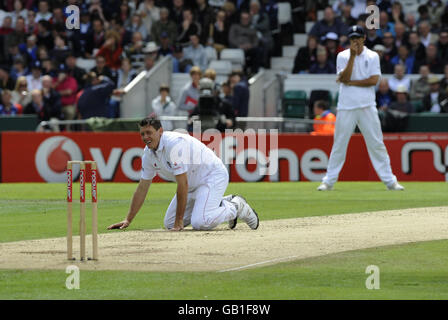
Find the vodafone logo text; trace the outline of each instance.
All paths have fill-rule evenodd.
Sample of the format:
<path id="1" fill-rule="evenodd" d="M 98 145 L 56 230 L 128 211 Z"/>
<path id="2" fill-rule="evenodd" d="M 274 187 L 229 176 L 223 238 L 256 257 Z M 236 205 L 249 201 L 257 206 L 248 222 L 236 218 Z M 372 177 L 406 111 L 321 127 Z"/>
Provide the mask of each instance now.
<path id="1" fill-rule="evenodd" d="M 35 157 L 35 166 L 40 176 L 47 182 L 66 182 L 67 176 L 65 172 L 67 161 L 74 160 L 83 160 L 82 152 L 76 143 L 68 137 L 62 136 L 54 136 L 43 141 L 38 148 Z M 73 170 L 73 178 L 76 179 L 79 173 L 79 168 Z"/>

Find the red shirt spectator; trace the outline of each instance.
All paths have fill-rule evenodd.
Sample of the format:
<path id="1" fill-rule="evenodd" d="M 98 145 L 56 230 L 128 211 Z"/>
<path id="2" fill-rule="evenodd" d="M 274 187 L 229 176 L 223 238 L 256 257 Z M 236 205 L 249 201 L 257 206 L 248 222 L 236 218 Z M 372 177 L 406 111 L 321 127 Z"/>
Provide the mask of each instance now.
<path id="1" fill-rule="evenodd" d="M 53 85 L 55 90 L 58 91 L 61 96 L 61 102 L 62 106 L 71 105 L 76 105 L 76 96 L 78 87 L 76 79 L 69 75 L 67 73 L 66 69 L 62 67 L 58 72 L 58 77 L 53 79 Z"/>
<path id="2" fill-rule="evenodd" d="M 106 35 L 106 40 L 98 52 L 96 56 L 100 55 L 104 57 L 106 61 L 106 66 L 112 69 L 116 70 L 120 68 L 121 62 L 120 58 L 122 53 L 122 48 L 120 45 L 121 38 L 119 34 L 115 31 L 109 31 Z"/>

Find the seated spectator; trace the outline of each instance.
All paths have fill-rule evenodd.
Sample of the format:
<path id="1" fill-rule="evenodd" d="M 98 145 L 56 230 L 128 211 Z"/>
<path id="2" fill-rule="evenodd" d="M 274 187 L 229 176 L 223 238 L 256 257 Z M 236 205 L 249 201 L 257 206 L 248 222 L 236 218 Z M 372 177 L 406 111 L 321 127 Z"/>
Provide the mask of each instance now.
<path id="1" fill-rule="evenodd" d="M 43 76 L 44 75 L 49 75 L 52 77 L 56 77 L 58 72 L 58 69 L 56 65 L 48 58 L 44 59 L 43 59 L 41 64 L 42 68 L 41 68 Z M 35 61 L 38 62 L 40 61 Z"/>
<path id="2" fill-rule="evenodd" d="M 132 42 L 128 45 L 125 47 L 125 51 L 126 57 L 130 59 L 132 67 L 132 68 L 137 69 L 143 67 L 144 62 L 144 54 L 143 50 L 144 48 L 144 44 L 142 36 L 140 32 L 134 32 L 132 38 Z"/>
<path id="3" fill-rule="evenodd" d="M 24 18 L 19 16 L 17 19 L 17 22 L 15 22 L 15 26 L 14 31 L 10 33 L 4 37 L 4 44 L 5 48 L 8 48 L 9 46 L 21 46 L 19 45 L 23 43 L 23 45 L 26 41 L 27 34 L 26 31 L 25 22 Z M 4 51 L 6 54 L 6 50 Z M 1 57 L 1 52 L 0 55 Z"/>
<path id="4" fill-rule="evenodd" d="M 431 27 L 437 30 L 440 26 L 441 20 L 441 18 L 445 10 L 445 4 L 444 2 L 443 4 L 441 0 L 429 0 L 426 5 L 428 9 L 429 21 Z"/>
<path id="5" fill-rule="evenodd" d="M 403 8 L 402 4 L 398 1 L 394 1 L 391 8 L 390 12 L 388 12 L 391 19 L 395 25 L 395 26 L 400 23 L 404 23 L 405 18 L 404 15 Z"/>
<path id="6" fill-rule="evenodd" d="M 95 57 L 96 66 L 89 71 L 91 71 L 95 73 L 98 77 L 102 75 L 109 78 L 110 79 L 115 82 L 116 80 L 116 71 L 113 70 L 109 68 L 106 64 L 106 60 L 104 56 L 100 55 L 99 55 Z"/>
<path id="7" fill-rule="evenodd" d="M 72 77 L 77 81 L 78 85 L 78 90 L 82 89 L 84 86 L 84 77 L 86 73 L 84 69 L 81 68 L 76 65 L 77 59 L 74 54 L 70 53 L 69 53 L 65 60 L 65 62 L 67 70 L 68 75 Z"/>
<path id="8" fill-rule="evenodd" d="M 8 66 L 4 65 L 0 65 L 0 89 L 4 89 L 13 90 L 15 86 L 14 80 L 10 77 L 10 70 Z"/>
<path id="9" fill-rule="evenodd" d="M 342 6 L 340 16 L 341 14 L 341 22 L 343 23 L 347 26 L 351 26 L 356 24 L 356 19 L 352 16 L 352 12 L 353 6 L 350 2 L 344 2 L 346 3 L 341 3 Z M 375 31 L 376 34 L 376 30 L 375 29 L 370 29 Z"/>
<path id="10" fill-rule="evenodd" d="M 389 79 L 388 83 L 390 88 L 392 91 L 396 91 L 398 87 L 398 86 L 402 85 L 403 86 L 408 90 L 410 90 L 410 79 L 409 77 L 405 75 L 405 67 L 400 64 L 396 64 L 394 68 L 394 72 L 393 76 Z"/>
<path id="11" fill-rule="evenodd" d="M 297 53 L 294 62 L 293 73 L 308 73 L 311 65 L 316 61 L 317 57 L 316 52 L 317 54 L 317 47 L 318 43 L 316 38 L 313 36 L 308 36 L 307 42 L 306 46 L 300 48 Z"/>
<path id="12" fill-rule="evenodd" d="M 105 36 L 104 21 L 99 18 L 95 18 L 92 22 L 92 31 L 87 34 L 85 38 L 85 58 L 90 59 L 103 44 L 105 40 Z"/>
<path id="13" fill-rule="evenodd" d="M 436 34 L 429 32 L 431 31 L 431 27 L 428 21 L 424 20 L 419 23 L 418 27 L 418 31 L 420 36 L 420 40 L 422 44 L 426 47 L 430 44 L 436 44 L 438 40 L 438 36 Z"/>
<path id="14" fill-rule="evenodd" d="M 35 22 L 38 22 L 42 20 L 48 21 L 52 18 L 52 14 L 49 9 L 49 4 L 47 0 L 42 0 L 44 1 L 39 1 L 38 8 L 38 12 L 36 13 Z"/>
<path id="15" fill-rule="evenodd" d="M 14 7 L 14 11 L 10 12 L 10 15 L 12 19 L 12 24 L 16 29 L 17 27 L 17 21 L 21 18 L 24 22 L 27 18 L 27 9 L 25 8 L 23 8 L 22 2 L 19 0 L 15 0 L 13 5 Z"/>
<path id="16" fill-rule="evenodd" d="M 252 28 L 256 30 L 259 38 L 260 43 L 263 49 L 263 66 L 267 67 L 269 64 L 269 53 L 272 52 L 274 45 L 273 36 L 272 38 L 268 14 L 260 10 L 260 4 L 258 0 L 250 0 L 250 8 L 249 15 L 250 13 L 251 24 Z"/>
<path id="17" fill-rule="evenodd" d="M 193 62 L 189 59 L 184 58 L 183 49 L 181 45 L 178 44 L 173 47 L 173 73 L 189 73 L 191 69 L 193 66 Z"/>
<path id="18" fill-rule="evenodd" d="M 147 34 L 150 35 L 151 29 L 154 22 L 159 20 L 160 18 L 160 9 L 159 7 L 155 5 L 155 1 L 153 0 L 143 0 L 138 7 L 137 12 L 141 17 L 143 23 L 147 30 Z"/>
<path id="19" fill-rule="evenodd" d="M 12 18 L 9 16 L 5 16 L 7 17 L 4 17 L 2 25 L 0 28 L 0 36 L 6 36 L 14 32 L 14 28 L 12 28 Z"/>
<path id="20" fill-rule="evenodd" d="M 166 32 L 162 32 L 160 39 L 160 45 L 159 52 L 159 56 L 165 56 L 169 55 L 172 56 L 173 54 L 173 50 L 172 46 L 170 42 L 170 38 L 169 38 L 167 33 Z"/>
<path id="21" fill-rule="evenodd" d="M 151 36 L 152 40 L 156 42 L 159 45 L 161 42 L 161 36 L 164 31 L 167 34 L 171 44 L 174 44 L 177 38 L 177 27 L 175 23 L 169 19 L 169 9 L 164 7 L 160 8 L 160 20 L 154 22 L 151 28 Z"/>
<path id="22" fill-rule="evenodd" d="M 113 30 L 109 30 L 111 31 L 106 32 L 105 41 L 97 53 L 97 56 L 103 56 L 106 61 L 106 66 L 112 70 L 116 70 L 120 68 L 121 62 L 122 47 L 120 45 L 120 37 L 118 33 Z"/>
<path id="23" fill-rule="evenodd" d="M 206 69 L 208 65 L 208 61 L 205 49 L 204 48 L 200 43 L 199 40 L 199 35 L 195 34 L 191 34 L 193 35 L 190 35 L 190 45 L 184 48 L 184 51 L 183 49 L 185 59 L 190 59 L 193 63 L 195 65 L 200 67 L 202 72 Z"/>
<path id="24" fill-rule="evenodd" d="M 213 45 L 219 54 L 223 49 L 229 46 L 228 38 L 230 25 L 228 23 L 226 14 L 224 10 L 219 10 L 216 15 L 216 20 L 213 25 L 211 29 L 211 36 L 213 39 Z"/>
<path id="25" fill-rule="evenodd" d="M 319 46 L 317 50 L 317 60 L 311 66 L 309 72 L 311 74 L 335 74 L 336 70 L 335 66 L 332 62 L 328 60 L 327 56 L 327 52 L 325 48 L 326 47 Z"/>
<path id="26" fill-rule="evenodd" d="M 37 30 L 37 22 L 35 21 L 36 17 L 36 13 L 34 11 L 30 10 L 27 11 L 26 28 L 28 33 L 31 34 L 35 34 Z"/>
<path id="27" fill-rule="evenodd" d="M 426 48 L 421 42 L 417 32 L 411 32 L 410 31 L 408 43 L 409 41 L 409 47 L 410 55 L 414 56 L 414 69 L 413 73 L 419 72 L 418 71 L 418 69 L 420 65 L 424 64 L 424 60 L 426 59 Z"/>
<path id="28" fill-rule="evenodd" d="M 26 114 L 37 114 L 39 121 L 47 121 L 53 119 L 59 119 L 61 110 L 55 105 L 50 104 L 43 99 L 42 92 L 41 90 L 31 90 L 32 101 L 25 107 L 24 112 Z"/>
<path id="29" fill-rule="evenodd" d="M 240 71 L 235 71 L 231 73 L 229 78 L 232 91 L 232 105 L 235 112 L 235 116 L 240 117 L 248 117 L 249 99 L 250 94 L 247 82 L 243 79 L 243 75 Z M 244 129 L 245 127 L 245 123 L 239 124 L 239 128 Z"/>
<path id="30" fill-rule="evenodd" d="M 366 31 L 366 35 L 365 46 L 370 49 L 373 50 L 374 46 L 379 44 L 382 45 L 383 43 L 382 38 L 377 35 L 376 29 L 372 28 L 373 29 L 367 29 Z"/>
<path id="31" fill-rule="evenodd" d="M 182 24 L 183 18 L 184 2 L 183 0 L 173 0 L 173 4 L 171 7 L 171 9 L 169 19 L 174 22 L 176 26 L 180 26 Z"/>
<path id="32" fill-rule="evenodd" d="M 424 97 L 423 102 L 423 107 L 425 111 L 435 113 L 448 113 L 448 94 L 440 89 L 440 79 L 436 76 L 431 76 L 428 81 L 430 86 L 430 92 Z"/>
<path id="33" fill-rule="evenodd" d="M 43 46 L 47 49 L 48 53 L 49 52 L 54 48 L 54 39 L 52 33 L 51 34 L 52 28 L 51 23 L 45 20 L 40 20 L 37 25 L 37 43 L 38 47 Z"/>
<path id="34" fill-rule="evenodd" d="M 326 48 L 328 55 L 328 61 L 329 61 L 335 65 L 336 65 L 336 59 L 338 54 L 344 50 L 344 48 L 343 47 L 339 45 L 339 39 L 337 35 L 337 34 L 330 32 L 325 36 L 324 40 L 324 44 Z"/>
<path id="35" fill-rule="evenodd" d="M 28 72 L 24 59 L 22 57 L 18 57 L 14 59 L 13 69 L 12 67 L 11 74 L 12 78 L 16 79 L 21 76 L 25 76 Z"/>
<path id="36" fill-rule="evenodd" d="M 448 62 L 444 67 L 444 78 L 441 80 L 440 85 L 441 89 L 446 91 L 448 94 Z"/>
<path id="37" fill-rule="evenodd" d="M 186 7 L 183 11 L 183 19 L 182 23 L 178 25 L 177 36 L 176 42 L 180 43 L 182 46 L 186 46 L 189 44 L 190 40 L 190 36 L 193 34 L 197 34 L 200 36 L 201 32 L 202 32 L 200 24 L 194 20 L 194 17 L 191 9 L 187 8 Z"/>
<path id="38" fill-rule="evenodd" d="M 66 57 L 70 54 L 70 49 L 66 44 L 65 39 L 61 37 L 56 35 L 54 43 L 55 44 L 54 48 L 51 52 L 51 56 L 55 61 L 58 65 L 65 62 Z"/>
<path id="39" fill-rule="evenodd" d="M 393 68 L 394 68 L 390 61 L 386 61 L 386 60 L 384 57 L 385 47 L 383 46 L 384 45 L 378 44 L 374 46 L 373 51 L 377 52 L 380 58 L 380 65 L 382 74 L 392 74 L 393 72 Z"/>
<path id="40" fill-rule="evenodd" d="M 28 84 L 25 76 L 19 76 L 16 81 L 16 85 L 14 89 L 11 93 L 12 97 L 11 98 L 11 102 L 15 104 L 19 104 L 23 106 L 25 106 L 29 103 L 31 102 L 31 96 L 29 91 L 28 90 Z"/>
<path id="41" fill-rule="evenodd" d="M 400 22 L 396 23 L 395 24 L 394 30 L 395 32 L 395 45 L 398 49 L 401 46 L 407 46 L 408 44 L 408 35 L 404 24 Z"/>
<path id="42" fill-rule="evenodd" d="M 40 62 L 38 61 L 37 61 L 32 65 L 31 70 L 31 74 L 27 75 L 26 78 L 28 83 L 28 87 L 29 91 L 36 90 L 34 89 L 40 90 L 42 87 L 42 80 L 41 78 L 42 74 L 41 70 L 42 66 Z"/>
<path id="43" fill-rule="evenodd" d="M 23 108 L 20 104 L 14 103 L 13 104 L 11 100 L 12 98 L 11 91 L 7 89 L 3 89 L 1 93 L 0 114 L 1 115 L 15 115 L 22 114 L 23 110 Z"/>
<path id="44" fill-rule="evenodd" d="M 72 77 L 68 75 L 68 71 L 64 64 L 59 65 L 58 75 L 53 80 L 53 88 L 60 94 L 61 98 L 62 113 L 65 120 L 71 120 L 75 119 L 76 115 L 76 99 L 78 86 L 76 80 Z"/>
<path id="45" fill-rule="evenodd" d="M 405 16 L 405 25 L 407 30 L 411 32 L 416 32 L 417 30 L 415 14 L 411 12 L 407 12 Z"/>
<path id="46" fill-rule="evenodd" d="M 380 14 L 380 25 L 378 30 L 377 31 L 378 36 L 380 37 L 384 37 L 386 33 L 391 33 L 391 34 L 393 38 L 395 37 L 394 24 L 394 23 L 389 21 L 389 16 L 387 12 L 383 11 L 381 11 Z"/>
<path id="47" fill-rule="evenodd" d="M 27 37 L 26 42 L 27 43 L 20 43 L 19 46 L 19 50 L 22 55 L 26 57 L 27 64 L 30 65 L 36 61 L 38 59 L 37 54 L 38 48 L 36 44 L 37 42 L 37 38 L 34 34 L 32 35 Z"/>
<path id="48" fill-rule="evenodd" d="M 118 19 L 121 20 L 127 27 L 130 23 L 130 20 L 132 15 L 131 11 L 133 11 L 127 2 L 121 2 L 120 6 L 120 10 L 118 15 Z M 135 11 L 135 8 L 134 9 Z"/>
<path id="49" fill-rule="evenodd" d="M 336 116 L 330 111 L 330 107 L 328 102 L 324 100 L 317 100 L 313 106 L 315 116 L 314 120 L 332 122 L 334 123 L 313 123 L 313 130 L 310 135 L 333 135 L 335 130 L 335 126 Z"/>
<path id="50" fill-rule="evenodd" d="M 389 87 L 388 80 L 384 78 L 382 78 L 379 83 L 378 89 L 376 92 L 376 104 L 378 109 L 382 110 L 386 110 L 391 104 L 394 101 L 395 97 L 393 92 Z"/>
<path id="51" fill-rule="evenodd" d="M 438 59 L 441 61 L 447 62 L 448 60 L 448 27 L 444 28 L 446 29 L 442 29 L 439 35 L 439 40 L 437 43 L 437 50 L 438 48 L 437 55 Z"/>
<path id="52" fill-rule="evenodd" d="M 413 108 L 412 104 L 408 101 L 408 91 L 406 87 L 400 85 L 395 92 L 396 101 L 392 102 L 389 107 L 389 109 L 398 111 L 406 113 L 413 113 Z"/>
<path id="53" fill-rule="evenodd" d="M 194 108 L 197 104 L 199 100 L 199 83 L 202 74 L 201 69 L 197 66 L 195 66 L 190 69 L 191 82 L 187 83 L 182 89 L 177 103 L 179 110 L 186 111 L 190 114 Z"/>
<path id="54" fill-rule="evenodd" d="M 117 85 L 113 92 L 110 100 L 109 117 L 112 118 L 120 118 L 120 108 L 121 96 L 125 93 L 124 89 L 134 78 L 137 74 L 136 70 L 132 69 L 130 61 L 128 58 L 124 58 L 121 63 L 121 67 L 118 71 Z"/>
<path id="55" fill-rule="evenodd" d="M 250 16 L 248 12 L 243 11 L 240 15 L 240 23 L 231 25 L 229 33 L 229 44 L 231 48 L 239 48 L 244 50 L 246 59 L 245 66 L 246 73 L 250 73 L 248 72 L 249 68 L 251 73 L 257 73 L 262 61 L 263 55 L 263 51 L 259 47 L 259 40 L 257 35 L 257 31 L 251 28 L 250 23 Z"/>
<path id="56" fill-rule="evenodd" d="M 395 45 L 393 34 L 390 32 L 385 32 L 383 38 L 383 44 L 385 48 L 384 54 L 383 57 L 385 61 L 390 62 L 393 57 L 397 55 L 397 49 Z"/>
<path id="57" fill-rule="evenodd" d="M 419 70 L 420 78 L 412 82 L 410 94 L 410 100 L 413 101 L 419 100 L 421 102 L 424 97 L 424 96 L 428 94 L 430 89 L 428 82 L 430 71 L 427 65 L 422 65 Z"/>
<path id="58" fill-rule="evenodd" d="M 97 76 L 94 71 L 87 74 L 86 87 L 83 91 L 78 100 L 78 109 L 81 119 L 87 119 L 93 117 L 107 117 L 109 110 L 109 103 L 110 97 L 115 87 L 114 82 L 106 76 Z"/>
<path id="59" fill-rule="evenodd" d="M 429 44 L 426 48 L 426 58 L 423 63 L 429 66 L 431 73 L 436 74 L 442 74 L 443 72 L 443 62 L 438 59 L 437 54 L 437 49 L 436 45 L 432 44 Z"/>
<path id="60" fill-rule="evenodd" d="M 214 21 L 216 16 L 213 8 L 208 5 L 208 0 L 196 0 L 197 8 L 195 11 L 194 16 L 197 17 L 197 20 L 201 27 L 200 43 L 204 45 L 206 44 L 208 40 L 211 35 L 210 32 L 210 28 Z"/>
<path id="61" fill-rule="evenodd" d="M 42 78 L 42 88 L 41 92 L 45 107 L 46 106 L 50 106 L 46 109 L 53 110 L 52 116 L 61 119 L 63 118 L 61 102 L 61 97 L 59 93 L 53 88 L 53 81 L 52 77 L 48 75 L 44 75 Z"/>
<path id="62" fill-rule="evenodd" d="M 156 97 L 156 98 L 152 100 L 152 109 L 155 114 L 158 118 L 162 116 L 175 116 L 177 112 L 177 108 L 175 104 L 169 95 L 169 88 L 166 84 L 162 84 L 159 89 L 160 95 Z M 171 131 L 175 129 L 173 121 L 169 120 L 162 120 L 161 123 L 164 130 Z"/>
<path id="63" fill-rule="evenodd" d="M 404 65 L 406 70 L 405 73 L 408 74 L 412 74 L 414 69 L 414 56 L 410 55 L 409 52 L 408 47 L 404 45 L 403 45 L 398 48 L 398 54 L 390 60 L 391 64 L 395 66 L 395 65 L 400 64 Z"/>
<path id="64" fill-rule="evenodd" d="M 144 41 L 150 40 L 150 35 L 149 37 L 148 31 L 146 27 L 143 23 L 141 17 L 138 13 L 134 13 L 132 17 L 131 22 L 127 29 L 131 32 L 133 33 L 138 32 L 142 35 Z"/>
<path id="65" fill-rule="evenodd" d="M 327 7 L 324 11 L 324 18 L 321 20 L 315 23 L 308 34 L 314 36 L 319 39 L 327 34 L 327 33 L 332 32 L 336 33 L 339 37 L 345 34 L 347 30 L 348 26 L 341 22 L 339 18 L 335 17 L 335 13 L 331 7 Z"/>

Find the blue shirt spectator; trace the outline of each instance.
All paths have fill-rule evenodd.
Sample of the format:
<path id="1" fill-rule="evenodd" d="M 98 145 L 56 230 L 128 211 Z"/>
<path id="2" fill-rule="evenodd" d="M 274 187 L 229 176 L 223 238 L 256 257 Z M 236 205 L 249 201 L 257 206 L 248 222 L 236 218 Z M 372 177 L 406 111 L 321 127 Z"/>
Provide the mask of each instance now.
<path id="1" fill-rule="evenodd" d="M 333 10 L 331 7 L 327 7 L 324 12 L 324 19 L 321 20 L 315 23 L 309 33 L 311 35 L 315 36 L 319 39 L 326 35 L 327 33 L 332 32 L 336 33 L 339 37 L 346 34 L 348 26 L 341 22 L 340 18 L 336 18 Z"/>

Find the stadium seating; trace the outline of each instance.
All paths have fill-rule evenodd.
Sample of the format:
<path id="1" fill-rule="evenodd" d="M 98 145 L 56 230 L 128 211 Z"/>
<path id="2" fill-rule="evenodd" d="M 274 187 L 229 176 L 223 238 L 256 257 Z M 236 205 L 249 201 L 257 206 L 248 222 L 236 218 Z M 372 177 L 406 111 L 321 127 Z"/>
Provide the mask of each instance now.
<path id="1" fill-rule="evenodd" d="M 278 21 L 280 25 L 284 24 L 289 23 L 292 21 L 291 10 L 291 4 L 288 2 L 279 2 L 278 5 Z"/>
<path id="2" fill-rule="evenodd" d="M 210 62 L 208 68 L 214 69 L 216 71 L 217 75 L 229 75 L 232 71 L 232 64 L 230 61 L 226 60 L 213 60 L 211 61 Z"/>
<path id="3" fill-rule="evenodd" d="M 282 106 L 283 116 L 289 118 L 304 118 L 308 116 L 307 95 L 305 91 L 301 90 L 295 90 L 293 91 L 288 91 L 284 93 L 283 98 L 283 102 Z"/>
<path id="4" fill-rule="evenodd" d="M 241 49 L 233 49 L 227 48 L 222 50 L 220 56 L 220 60 L 227 60 L 231 62 L 232 64 L 232 68 L 234 69 L 238 69 L 242 70 L 244 66 L 245 62 L 245 55 L 243 50 Z"/>

